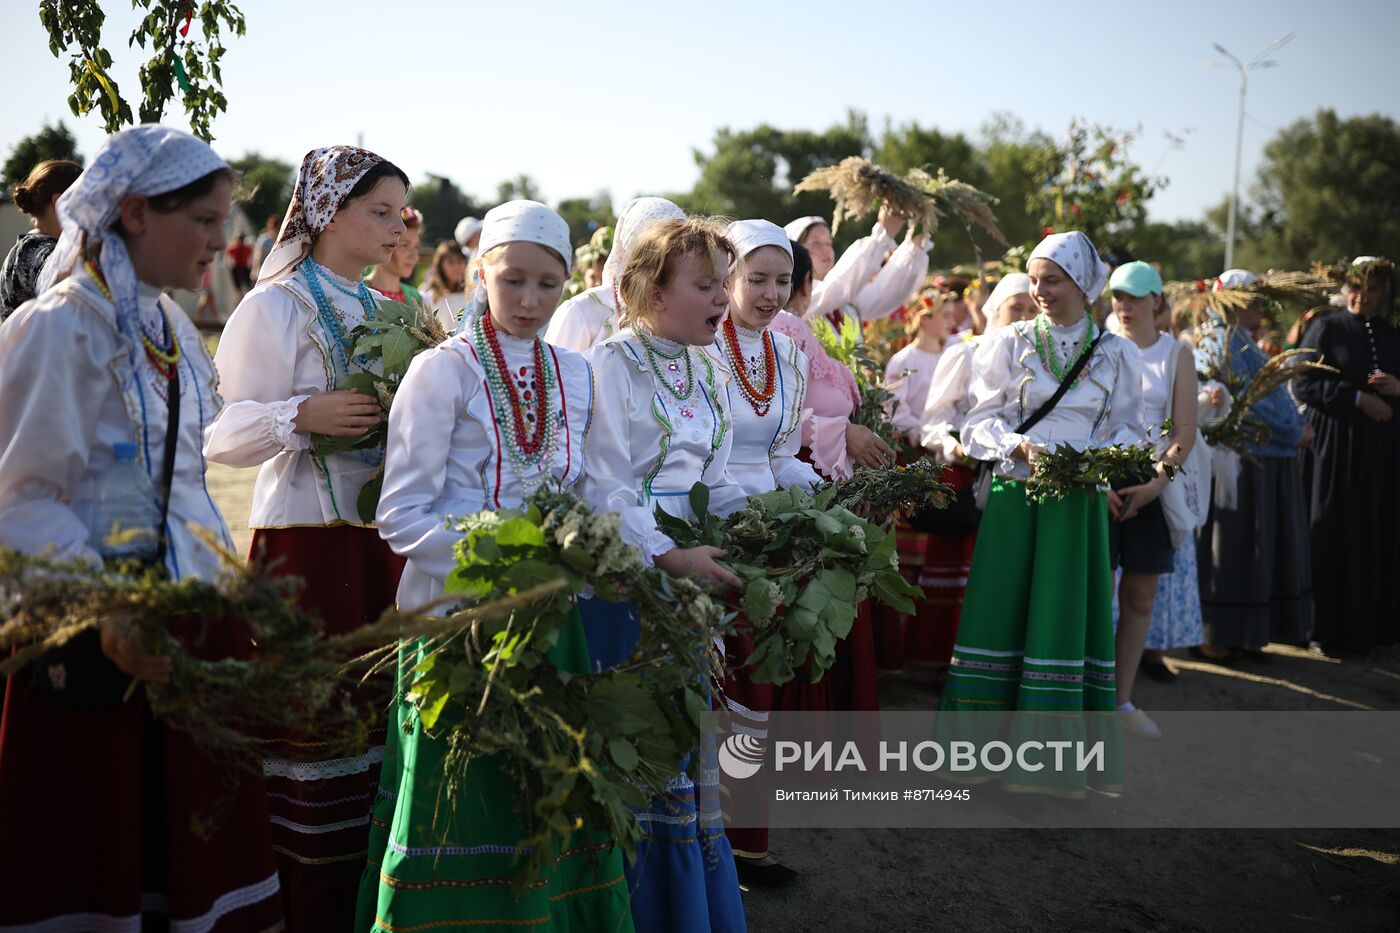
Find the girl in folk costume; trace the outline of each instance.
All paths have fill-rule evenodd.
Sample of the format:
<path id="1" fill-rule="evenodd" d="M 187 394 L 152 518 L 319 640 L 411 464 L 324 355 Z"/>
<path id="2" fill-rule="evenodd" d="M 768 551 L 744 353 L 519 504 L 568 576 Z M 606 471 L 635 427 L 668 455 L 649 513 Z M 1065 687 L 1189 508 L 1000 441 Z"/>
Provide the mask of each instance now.
<path id="1" fill-rule="evenodd" d="M 1119 266 L 1110 279 L 1111 304 L 1123 336 L 1137 346 L 1141 361 L 1144 428 L 1148 435 L 1158 433 L 1170 419 L 1171 435 L 1161 438 L 1158 474 L 1148 481 L 1107 492 L 1110 515 L 1110 548 L 1114 569 L 1123 569 L 1118 591 L 1115 669 L 1119 716 L 1126 731 L 1148 738 L 1160 738 L 1160 731 L 1148 716 L 1132 704 L 1132 690 L 1149 631 L 1160 577 L 1174 572 L 1176 547 L 1167 513 L 1160 498 L 1169 481 L 1164 465 L 1183 465 L 1197 440 L 1199 387 L 1191 348 L 1157 328 L 1157 312 L 1164 303 L 1162 278 L 1150 264 L 1136 260 Z M 1194 546 L 1194 530 L 1177 530 L 1174 537 L 1186 546 Z"/>
<path id="2" fill-rule="evenodd" d="M 390 300 L 417 307 L 425 304 L 423 296 L 410 282 L 419 261 L 423 220 L 422 214 L 414 208 L 405 206 L 400 213 L 405 229 L 388 261 L 374 266 L 365 278 L 365 282 L 371 289 Z"/>
<path id="3" fill-rule="evenodd" d="M 918 443 L 946 467 L 941 480 L 958 490 L 958 503 L 951 509 L 929 515 L 922 547 L 901 548 L 902 559 L 912 550 L 912 560 L 919 568 L 918 585 L 924 589 L 924 598 L 918 601 L 916 614 L 904 629 L 903 657 L 918 663 L 938 665 L 945 669 L 952 656 L 975 541 L 978 514 L 973 501 L 974 470 L 959 439 L 973 401 L 970 390 L 975 349 L 984 338 L 968 332 L 960 339 L 953 339 L 938 359 L 919 419 Z M 1031 281 L 1024 273 L 1010 273 L 999 282 L 983 306 L 991 330 L 1034 317 L 1036 306 L 1029 294 Z M 881 656 L 898 656 L 899 646 L 885 646 Z M 951 313 L 951 301 L 943 306 Z"/>
<path id="4" fill-rule="evenodd" d="M 1268 442 L 1251 446 L 1249 458 L 1239 460 L 1238 481 L 1224 480 L 1229 495 L 1221 494 L 1222 479 L 1217 475 L 1215 501 L 1197 540 L 1203 614 L 1209 644 L 1192 654 L 1215 660 L 1257 652 L 1270 641 L 1305 645 L 1312 627 L 1311 567 L 1300 450 L 1312 444 L 1313 431 L 1282 385 L 1251 406 L 1251 413 L 1269 426 Z M 1257 301 L 1223 319 L 1214 313 L 1200 328 L 1197 353 L 1228 360 L 1232 374 L 1245 385 L 1269 360 L 1249 335 L 1260 326 L 1264 306 Z M 1217 280 L 1217 287 L 1245 286 L 1258 278 L 1246 270 L 1229 270 Z"/>
<path id="5" fill-rule="evenodd" d="M 334 145 L 307 154 L 279 238 L 251 290 L 226 324 L 216 356 L 226 407 L 205 433 L 205 453 L 211 460 L 241 467 L 260 465 L 249 522 L 254 530 L 251 553 L 256 560 L 276 560 L 279 571 L 305 580 L 300 602 L 319 611 L 332 635 L 349 631 L 374 620 L 393 600 L 402 561 L 357 514 L 357 497 L 382 463 L 382 449 L 362 449 L 320 457 L 312 451 L 312 435 L 360 436 L 381 419 L 378 400 L 335 388 L 343 377 L 370 365 L 354 356 L 350 334 L 379 300 L 358 277 L 366 265 L 387 262 L 404 229 L 401 213 L 408 185 L 400 169 L 367 150 Z M 264 767 L 290 929 L 348 929 L 366 850 L 370 802 L 384 748 L 373 741 L 361 756 L 310 762 L 279 759 L 275 745 Z M 290 743 L 315 742 L 314 737 L 286 737 Z M 364 701 L 380 704 L 378 692 Z"/>
<path id="6" fill-rule="evenodd" d="M 619 280 L 631 248 L 646 228 L 657 222 L 684 219 L 685 213 L 670 201 L 657 197 L 639 197 L 626 204 L 617 220 L 612 248 L 604 265 L 601 285 L 588 289 L 563 303 L 550 321 L 545 337 L 551 344 L 583 352 L 611 337 L 620 329 L 621 303 Z"/>
<path id="7" fill-rule="evenodd" d="M 885 369 L 884 382 L 891 392 L 895 405 L 891 419 L 893 424 L 915 446 L 919 445 L 922 432 L 922 419 L 935 370 L 953 331 L 952 311 L 943 293 L 933 297 L 917 297 L 915 309 L 906 325 L 907 344 L 892 355 Z"/>
<path id="8" fill-rule="evenodd" d="M 738 255 L 731 272 L 731 302 L 718 339 L 707 351 L 729 377 L 734 439 L 727 474 L 750 496 L 796 485 L 810 490 L 821 481 L 809 463 L 798 458 L 808 372 L 808 360 L 791 339 L 770 329 L 769 325 L 786 304 L 791 290 L 793 261 L 791 243 L 782 229 L 765 220 L 748 220 L 731 223 L 726 232 Z M 754 651 L 752 639 L 743 632 L 729 638 L 726 647 L 730 673 L 725 684 L 726 705 L 755 738 L 766 738 L 767 713 L 774 708 L 774 685 L 753 682 L 739 664 Z M 766 828 L 727 830 L 742 882 L 780 887 L 793 881 L 797 874 L 769 856 Z"/>
<path id="9" fill-rule="evenodd" d="M 460 312 L 468 305 L 465 287 L 467 264 L 466 256 L 454 241 L 442 241 L 434 252 L 421 293 L 426 303 L 433 308 L 439 322 L 448 334 L 456 330 Z"/>
<path id="10" fill-rule="evenodd" d="M 943 711 L 1020 711 L 1053 715 L 1016 717 L 1014 741 L 1065 730 L 1109 743 L 1106 769 L 1097 776 L 1013 767 L 1001 777 L 1008 789 L 1081 797 L 1087 782 L 1106 790 L 1122 784 L 1121 737 L 1111 716 L 1076 717 L 1082 712 L 1112 713 L 1116 707 L 1107 502 L 1103 493 L 1090 489 L 1072 489 L 1064 499 L 1029 500 L 1024 484 L 1036 456 L 1063 443 L 1079 449 L 1140 441 L 1142 420 L 1141 372 L 1136 349 L 1125 339 L 1099 332 L 1085 310 L 1103 291 L 1109 272 L 1088 237 L 1078 232 L 1047 236 L 1032 253 L 1028 265 L 1032 293 L 1043 314 L 988 334 L 976 352 L 972 390 L 975 401 L 961 435 L 969 456 L 993 463 L 994 479 L 979 530 L 950 672 L 941 705 Z M 975 724 L 940 716 L 937 729 L 945 738 Z M 1057 404 L 1050 404 L 1061 385 L 1067 389 Z M 991 780 L 994 774 L 980 773 L 973 780 Z"/>
<path id="11" fill-rule="evenodd" d="M 1309 370 L 1298 380 L 1296 392 L 1317 435 L 1310 494 L 1313 581 L 1318 593 L 1315 637 L 1326 650 L 1363 652 L 1400 639 L 1400 531 L 1400 391 L 1400 298 L 1394 264 L 1385 258 L 1362 256 L 1345 269 L 1346 312 L 1320 318 L 1307 329 L 1302 346 L 1318 351 L 1320 361 L 1339 369 L 1337 374 Z"/>
<path id="12" fill-rule="evenodd" d="M 908 343 L 892 355 L 885 368 L 884 383 L 893 396 L 891 422 L 917 451 L 922 428 L 921 420 L 934 371 L 952 331 L 953 315 L 945 293 L 936 293 L 917 296 L 909 303 L 912 309 L 905 327 Z M 875 620 L 875 635 L 878 664 L 882 670 L 899 671 L 904 667 L 906 641 L 914 628 L 905 615 L 881 609 Z M 913 516 L 909 522 L 900 522 L 896 529 L 898 549 L 905 573 L 913 583 L 918 581 L 927 562 L 928 530 L 919 516 Z"/>
<path id="13" fill-rule="evenodd" d="M 194 326 L 162 289 L 197 289 L 204 270 L 223 252 L 233 178 L 230 169 L 208 145 L 184 132 L 148 124 L 111 136 L 57 206 L 62 233 L 40 283 L 41 297 L 24 305 L 0 331 L 0 544 L 25 552 L 98 562 L 103 530 L 89 528 L 96 484 L 122 446 L 135 448 L 166 513 L 155 556 L 172 579 L 214 579 L 221 562 L 190 529 L 198 525 L 229 546 L 227 527 L 204 485 L 201 433 L 220 407 L 215 369 Z M 7 680 L 0 726 L 0 823 L 14 843 L 0 848 L 7 929 L 137 931 L 159 927 L 258 931 L 277 927 L 283 918 L 262 782 L 243 779 L 230 788 L 228 766 L 205 757 L 189 736 L 156 723 L 139 693 L 123 704 L 121 692 L 131 679 L 159 684 L 169 680 L 171 661 L 147 652 L 114 615 L 102 621 L 99 637 L 80 636 L 64 660 L 41 671 L 53 700 L 25 676 Z M 213 621 L 202 635 L 185 630 L 204 657 L 235 656 L 250 646 L 236 625 Z M 225 808 L 211 835 L 195 835 L 194 817 Z"/>
<path id="14" fill-rule="evenodd" d="M 449 519 L 489 509 L 516 508 L 537 488 L 571 489 L 580 481 L 594 398 L 590 367 L 579 354 L 546 344 L 537 337 L 553 312 L 568 276 L 571 256 L 568 226 L 553 210 L 534 201 L 515 200 L 487 212 L 479 240 L 481 277 L 463 332 L 413 359 L 389 418 L 385 481 L 376 518 L 381 536 L 407 561 L 398 591 L 398 605 L 411 609 L 442 597 L 460 534 L 448 527 Z M 398 700 L 375 808 L 369 863 L 362 881 L 358 930 L 393 930 L 428 926 L 529 925 L 548 930 L 631 930 L 621 853 L 606 837 L 578 832 L 549 875 L 535 880 L 520 899 L 511 894 L 519 843 L 531 833 L 517 816 L 514 785 L 493 759 L 476 761 L 456 806 L 442 806 L 445 740 L 426 734 L 411 706 Z M 582 626 L 576 622 L 550 653 L 555 665 L 577 673 L 590 670 Z M 422 658 L 414 650 L 400 659 L 399 683 Z"/>
<path id="15" fill-rule="evenodd" d="M 897 247 L 894 240 L 905 221 L 883 205 L 869 236 L 858 240 L 849 247 L 837 262 L 829 225 L 824 218 L 817 216 L 798 218 L 783 227 L 789 239 L 805 247 L 811 255 L 814 279 L 807 315 L 825 317 L 839 327 L 847 310 L 853 310 L 859 320 L 878 320 L 891 314 L 909 298 L 927 272 L 929 251 L 933 244 L 924 237 L 910 237 Z"/>
<path id="16" fill-rule="evenodd" d="M 599 399 L 588 441 L 583 491 L 594 510 L 620 512 L 624 537 L 658 567 L 675 576 L 705 577 L 736 586 L 739 580 L 714 561 L 723 553 L 712 546 L 680 549 L 656 526 L 655 508 L 689 519 L 689 492 L 697 481 L 710 487 L 710 510 L 724 516 L 746 503 L 745 489 L 727 477 L 734 435 L 724 373 L 701 348 L 713 344 L 728 303 L 727 281 L 734 250 L 717 225 L 702 219 L 664 221 L 650 225 L 630 247 L 618 284 L 623 307 L 622 330 L 588 352 Z M 698 786 L 680 772 L 666 795 L 636 816 L 648 833 L 627 872 L 636 929 L 685 933 L 746 928 L 733 859 L 721 822 L 713 743 L 706 743 Z M 616 665 L 630 653 L 637 637 L 637 620 L 627 607 L 588 600 L 582 607 L 592 661 L 601 668 Z"/>
<path id="17" fill-rule="evenodd" d="M 860 400 L 854 377 L 846 366 L 828 355 L 809 325 L 813 278 L 811 254 L 799 244 L 793 244 L 794 261 L 793 294 L 785 311 L 773 319 L 771 331 L 791 338 L 809 360 L 809 379 L 802 420 L 802 454 L 825 479 L 850 478 L 857 463 L 874 469 L 895 464 L 896 452 L 870 429 L 849 420 Z M 808 683 L 801 676 L 780 688 L 775 708 L 790 710 L 875 710 L 879 705 L 873 622 L 867 605 L 863 605 L 847 638 L 837 644 L 837 665 L 816 683 Z"/>

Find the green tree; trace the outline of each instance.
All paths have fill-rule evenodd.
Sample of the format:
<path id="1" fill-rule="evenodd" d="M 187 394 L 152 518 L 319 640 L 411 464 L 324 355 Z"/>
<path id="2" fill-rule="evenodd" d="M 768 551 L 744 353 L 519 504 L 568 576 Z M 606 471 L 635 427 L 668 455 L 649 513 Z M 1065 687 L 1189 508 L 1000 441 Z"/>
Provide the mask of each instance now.
<path id="1" fill-rule="evenodd" d="M 610 193 L 602 191 L 589 198 L 576 198 L 566 199 L 558 203 L 556 210 L 569 225 L 571 241 L 575 247 L 580 246 L 587 242 L 598 227 L 614 225 L 616 218 L 612 209 Z"/>
<path id="2" fill-rule="evenodd" d="M 851 155 L 867 154 L 872 146 L 865 116 L 850 110 L 845 122 L 819 132 L 804 130 L 781 130 L 765 124 L 750 130 L 735 131 L 725 127 L 716 132 L 711 154 L 696 150 L 693 154 L 701 175 L 690 193 L 675 199 L 683 208 L 737 218 L 762 218 L 781 224 L 800 216 L 816 214 L 830 216 L 831 200 L 821 193 L 792 194 L 792 187 L 810 172 Z M 848 242 L 861 234 L 843 227 L 838 241 Z"/>
<path id="3" fill-rule="evenodd" d="M 250 152 L 239 158 L 231 161 L 230 165 L 240 173 L 240 180 L 235 196 L 255 229 L 260 228 L 269 216 L 281 217 L 285 214 L 295 183 L 295 167 L 280 160 L 266 158 L 256 152 Z"/>
<path id="4" fill-rule="evenodd" d="M 497 195 L 497 202 L 503 202 L 516 199 L 540 200 L 537 185 L 533 178 L 527 174 L 522 174 L 513 179 L 501 182 L 498 186 Z"/>
<path id="5" fill-rule="evenodd" d="M 1042 225 L 1037 214 L 1032 212 L 1033 195 L 1042 187 L 1032 168 L 1036 153 L 1051 143 L 1049 137 L 1042 133 L 1028 131 L 1022 120 L 1000 111 L 981 127 L 979 152 L 986 179 L 983 189 L 1001 199 L 996 211 L 1000 226 L 1011 244 L 1033 243 L 1040 237 Z"/>
<path id="6" fill-rule="evenodd" d="M 1395 172 L 1396 155 L 1400 150 L 1400 126 L 1393 119 L 1377 114 L 1342 119 L 1331 109 L 1321 109 L 1312 119 L 1301 119 L 1278 133 L 1266 146 L 1256 185 L 1251 186 L 1252 203 L 1241 239 L 1242 257 L 1262 267 L 1279 266 L 1305 270 L 1313 260 L 1331 261 L 1360 254 L 1396 255 L 1400 248 L 1400 176 Z"/>
<path id="7" fill-rule="evenodd" d="M 469 216 L 482 217 L 488 205 L 479 202 L 461 190 L 449 178 L 429 174 L 428 180 L 413 187 L 411 194 L 411 203 L 425 215 L 422 242 L 425 247 L 433 247 L 445 240 L 453 240 L 455 227 L 462 218 Z"/>
<path id="8" fill-rule="evenodd" d="M 1147 176 L 1128 154 L 1138 130 L 1122 132 L 1105 126 L 1087 124 L 1075 119 L 1063 138 L 1049 140 L 1031 154 L 1029 165 L 1038 187 L 1029 194 L 1027 205 L 1042 227 L 1056 231 L 1081 230 L 1103 251 L 1113 246 L 1131 247 L 1132 234 L 1146 222 L 1147 205 L 1155 191 L 1164 185 L 1166 180 Z"/>
<path id="9" fill-rule="evenodd" d="M 138 114 L 142 123 L 160 122 L 167 105 L 179 94 L 194 133 L 207 141 L 212 139 L 211 121 L 228 107 L 222 88 L 221 60 L 226 51 L 221 39 L 225 30 L 237 37 L 245 34 L 245 20 L 238 7 L 228 0 L 132 0 L 132 6 L 147 11 L 128 38 L 128 46 L 151 51 L 151 57 L 140 66 L 138 77 L 142 91 Z M 67 53 L 73 90 L 67 101 L 75 117 L 98 110 L 109 133 L 135 121 L 130 106 L 110 72 L 112 59 L 101 38 L 106 16 L 98 0 L 39 0 L 39 18 L 49 37 L 49 47 L 55 58 Z"/>
<path id="10" fill-rule="evenodd" d="M 60 122 L 56 125 L 45 124 L 39 132 L 21 138 L 11 151 L 3 166 L 3 187 L 6 192 L 24 180 L 35 166 L 44 161 L 62 159 L 70 160 L 82 164 L 83 160 L 77 149 L 76 140 L 64 123 Z"/>
<path id="11" fill-rule="evenodd" d="M 1171 223 L 1148 222 L 1136 229 L 1132 241 L 1132 252 L 1136 258 L 1158 265 L 1164 279 L 1168 281 L 1190 280 L 1213 277 L 1222 271 L 1224 256 L 1224 240 L 1221 228 L 1212 222 L 1188 221 Z"/>

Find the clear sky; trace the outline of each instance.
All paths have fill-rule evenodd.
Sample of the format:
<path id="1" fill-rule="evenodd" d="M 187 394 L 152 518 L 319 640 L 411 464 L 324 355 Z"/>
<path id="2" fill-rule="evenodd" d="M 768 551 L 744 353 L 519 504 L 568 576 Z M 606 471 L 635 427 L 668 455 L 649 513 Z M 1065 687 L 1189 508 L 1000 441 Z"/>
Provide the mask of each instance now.
<path id="1" fill-rule="evenodd" d="M 825 128 L 853 108 L 866 111 L 875 130 L 887 119 L 973 133 L 996 111 L 1012 112 L 1031 127 L 1058 132 L 1075 116 L 1120 127 L 1143 126 L 1133 155 L 1148 171 L 1171 178 L 1150 208 L 1157 219 L 1195 218 L 1225 195 L 1230 182 L 1236 111 L 1236 72 L 1205 67 L 1217 40 L 1245 61 L 1288 31 L 1298 36 L 1274 56 L 1280 67 L 1255 73 L 1249 82 L 1243 178 L 1250 180 L 1264 142 L 1280 128 L 1325 106 L 1345 116 L 1378 112 L 1400 118 L 1400 4 L 1391 0 L 1226 0 L 1053 4 L 1041 2 L 860 2 L 736 0 L 558 3 L 517 0 L 489 3 L 437 0 L 241 0 L 249 34 L 232 42 L 224 61 L 224 87 L 231 106 L 214 124 L 216 148 L 230 158 L 252 149 L 296 163 L 313 146 L 358 141 L 400 164 L 417 181 L 428 172 L 446 175 L 477 196 L 492 197 L 499 181 L 527 172 L 550 200 L 610 190 L 617 205 L 634 194 L 686 190 L 697 177 L 691 150 L 706 147 L 718 127 Z M 34 0 L 4 0 L 0 152 L 48 119 L 68 122 L 89 158 L 104 136 L 95 115 L 77 121 L 66 109 L 68 66 L 50 55 Z M 115 75 L 129 99 L 138 99 L 137 57 L 125 49 L 134 17 L 126 0 L 103 0 Z M 1187 133 L 1185 145 L 1172 149 L 1163 132 Z M 166 122 L 183 125 L 178 103 Z"/>

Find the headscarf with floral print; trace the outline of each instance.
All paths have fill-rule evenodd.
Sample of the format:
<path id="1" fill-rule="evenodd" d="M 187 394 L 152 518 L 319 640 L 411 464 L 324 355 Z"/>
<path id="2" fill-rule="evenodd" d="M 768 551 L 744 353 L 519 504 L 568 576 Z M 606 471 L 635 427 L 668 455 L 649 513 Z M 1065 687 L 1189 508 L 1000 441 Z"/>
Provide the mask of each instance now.
<path id="1" fill-rule="evenodd" d="M 263 264 L 258 277 L 258 285 L 288 277 L 311 252 L 316 236 L 325 230 L 346 196 L 366 173 L 386 160 L 374 153 L 357 147 L 339 145 L 315 149 L 307 154 L 302 161 L 293 195 L 276 242 Z"/>

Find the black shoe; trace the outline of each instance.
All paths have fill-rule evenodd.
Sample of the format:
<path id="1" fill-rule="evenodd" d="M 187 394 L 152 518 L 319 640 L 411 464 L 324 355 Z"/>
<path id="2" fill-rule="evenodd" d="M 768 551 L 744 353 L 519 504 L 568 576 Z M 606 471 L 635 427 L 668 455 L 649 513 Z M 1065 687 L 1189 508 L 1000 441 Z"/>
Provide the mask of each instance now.
<path id="1" fill-rule="evenodd" d="M 747 887 L 785 888 L 794 884 L 799 879 L 799 873 L 792 869 L 775 861 L 765 862 L 735 856 L 735 864 L 739 882 Z"/>
<path id="2" fill-rule="evenodd" d="M 1222 656 L 1218 657 L 1208 654 L 1200 647 L 1190 647 L 1189 653 L 1192 658 L 1212 663 L 1227 665 L 1239 661 L 1241 654 L 1240 649 L 1232 647 Z"/>
<path id="3" fill-rule="evenodd" d="M 1174 683 L 1178 678 L 1178 674 L 1174 671 L 1161 659 L 1153 660 L 1144 659 L 1140 663 L 1139 669 L 1143 674 L 1156 681 L 1164 683 Z"/>

